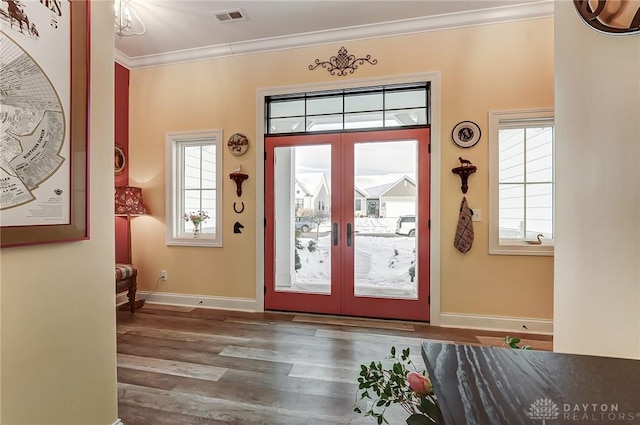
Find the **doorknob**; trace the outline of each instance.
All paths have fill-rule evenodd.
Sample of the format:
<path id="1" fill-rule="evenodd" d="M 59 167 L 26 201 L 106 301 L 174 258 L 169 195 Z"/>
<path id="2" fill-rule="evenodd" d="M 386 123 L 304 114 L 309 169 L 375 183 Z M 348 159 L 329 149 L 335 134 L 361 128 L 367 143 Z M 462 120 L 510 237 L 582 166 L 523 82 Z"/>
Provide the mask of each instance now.
<path id="1" fill-rule="evenodd" d="M 347 227 L 346 242 L 348 247 L 350 247 L 352 243 L 352 225 L 351 223 L 347 223 Z"/>
<path id="2" fill-rule="evenodd" d="M 338 245 L 338 225 L 337 223 L 333 223 L 332 237 L 333 239 L 333 245 L 336 246 Z"/>

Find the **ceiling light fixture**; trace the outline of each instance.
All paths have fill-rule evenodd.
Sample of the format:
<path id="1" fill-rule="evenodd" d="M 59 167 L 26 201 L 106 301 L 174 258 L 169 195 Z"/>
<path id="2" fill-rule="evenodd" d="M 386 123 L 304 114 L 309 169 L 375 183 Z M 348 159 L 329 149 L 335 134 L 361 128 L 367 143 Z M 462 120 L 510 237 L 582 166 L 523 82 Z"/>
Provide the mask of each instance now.
<path id="1" fill-rule="evenodd" d="M 133 8 L 131 0 L 115 0 L 114 5 L 115 18 L 114 23 L 115 33 L 120 37 L 139 35 L 144 35 L 146 32 L 146 27 L 142 20 L 138 16 L 137 11 Z M 134 22 L 134 18 L 139 23 L 134 26 L 139 27 L 143 28 L 139 31 L 134 31 L 132 25 Z"/>

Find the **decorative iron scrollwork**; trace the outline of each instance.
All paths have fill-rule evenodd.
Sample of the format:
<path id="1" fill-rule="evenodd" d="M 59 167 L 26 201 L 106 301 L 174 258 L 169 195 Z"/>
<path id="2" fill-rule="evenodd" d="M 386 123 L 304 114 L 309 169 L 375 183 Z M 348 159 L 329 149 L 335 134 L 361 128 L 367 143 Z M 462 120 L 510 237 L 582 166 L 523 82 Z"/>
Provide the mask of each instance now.
<path id="1" fill-rule="evenodd" d="M 377 59 L 372 59 L 370 54 L 365 56 L 366 57 L 357 58 L 353 55 L 348 54 L 347 50 L 343 45 L 336 56 L 331 56 L 328 61 L 320 61 L 320 59 L 316 59 L 314 64 L 309 65 L 309 69 L 313 70 L 320 66 L 328 70 L 331 75 L 345 76 L 348 74 L 353 74 L 359 65 L 365 64 L 365 62 L 374 65 L 378 63 Z"/>

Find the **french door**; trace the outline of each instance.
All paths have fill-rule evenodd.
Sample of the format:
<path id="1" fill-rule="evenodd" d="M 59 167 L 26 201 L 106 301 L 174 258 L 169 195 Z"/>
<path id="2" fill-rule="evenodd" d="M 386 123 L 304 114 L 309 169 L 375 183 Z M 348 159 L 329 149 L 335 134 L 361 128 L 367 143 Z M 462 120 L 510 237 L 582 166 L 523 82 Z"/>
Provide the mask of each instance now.
<path id="1" fill-rule="evenodd" d="M 266 222 L 265 233 L 265 305 L 266 309 L 429 321 L 429 128 L 412 129 L 291 136 L 266 137 L 265 194 Z"/>

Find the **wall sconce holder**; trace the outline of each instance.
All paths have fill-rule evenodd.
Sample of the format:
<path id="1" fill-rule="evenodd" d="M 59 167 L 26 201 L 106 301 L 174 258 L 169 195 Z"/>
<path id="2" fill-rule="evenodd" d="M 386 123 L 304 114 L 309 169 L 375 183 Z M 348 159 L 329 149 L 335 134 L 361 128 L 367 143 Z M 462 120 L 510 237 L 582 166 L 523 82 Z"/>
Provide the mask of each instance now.
<path id="1" fill-rule="evenodd" d="M 461 179 L 461 189 L 463 194 L 466 194 L 468 190 L 468 179 L 470 175 L 477 171 L 477 167 L 469 163 L 469 165 L 463 165 L 452 169 L 452 173 L 459 175 Z"/>
<path id="2" fill-rule="evenodd" d="M 248 174 L 236 172 L 232 172 L 229 176 L 236 184 L 236 192 L 239 198 L 241 196 L 242 192 L 242 184 L 249 176 Z"/>

